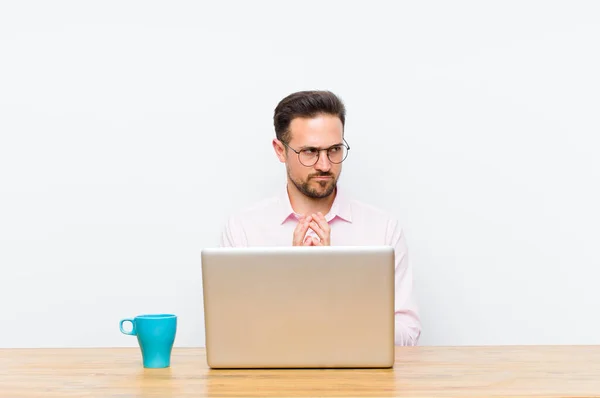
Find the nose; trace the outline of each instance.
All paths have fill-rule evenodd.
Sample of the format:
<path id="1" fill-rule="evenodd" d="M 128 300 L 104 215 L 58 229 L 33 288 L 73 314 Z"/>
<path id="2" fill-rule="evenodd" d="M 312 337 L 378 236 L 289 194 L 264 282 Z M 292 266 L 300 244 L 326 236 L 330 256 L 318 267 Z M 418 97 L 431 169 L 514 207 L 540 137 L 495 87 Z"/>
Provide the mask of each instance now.
<path id="1" fill-rule="evenodd" d="M 324 172 L 328 172 L 331 168 L 331 162 L 330 162 L 326 151 L 322 151 L 319 156 L 317 163 L 314 166 L 316 170 Z"/>

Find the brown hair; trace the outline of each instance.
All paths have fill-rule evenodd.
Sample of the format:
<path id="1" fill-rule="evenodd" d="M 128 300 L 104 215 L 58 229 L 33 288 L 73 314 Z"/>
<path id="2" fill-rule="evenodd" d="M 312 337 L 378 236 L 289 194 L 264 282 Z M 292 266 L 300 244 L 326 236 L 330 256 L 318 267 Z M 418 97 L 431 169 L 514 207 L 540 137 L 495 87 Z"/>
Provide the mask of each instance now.
<path id="1" fill-rule="evenodd" d="M 297 117 L 306 117 L 310 118 L 320 114 L 327 114 L 337 116 L 341 121 L 343 126 L 345 126 L 345 116 L 346 112 L 344 104 L 336 95 L 329 91 L 300 91 L 289 95 L 280 101 L 274 112 L 274 126 L 277 139 L 287 144 L 291 140 L 289 126 L 292 120 Z"/>

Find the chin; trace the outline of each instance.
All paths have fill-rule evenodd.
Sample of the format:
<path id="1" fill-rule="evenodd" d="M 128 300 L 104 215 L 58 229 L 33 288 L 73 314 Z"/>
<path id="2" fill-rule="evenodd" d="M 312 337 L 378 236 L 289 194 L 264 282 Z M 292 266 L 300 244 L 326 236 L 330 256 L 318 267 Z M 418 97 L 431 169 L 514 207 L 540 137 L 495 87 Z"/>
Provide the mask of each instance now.
<path id="1" fill-rule="evenodd" d="M 334 184 L 332 181 L 314 181 L 313 187 L 316 190 L 323 193 L 330 189 L 331 189 Z"/>
<path id="2" fill-rule="evenodd" d="M 329 182 L 324 186 L 319 183 L 317 183 L 317 185 L 314 190 L 314 191 L 318 193 L 320 197 L 324 198 L 332 194 L 335 190 L 335 183 L 331 182 Z"/>

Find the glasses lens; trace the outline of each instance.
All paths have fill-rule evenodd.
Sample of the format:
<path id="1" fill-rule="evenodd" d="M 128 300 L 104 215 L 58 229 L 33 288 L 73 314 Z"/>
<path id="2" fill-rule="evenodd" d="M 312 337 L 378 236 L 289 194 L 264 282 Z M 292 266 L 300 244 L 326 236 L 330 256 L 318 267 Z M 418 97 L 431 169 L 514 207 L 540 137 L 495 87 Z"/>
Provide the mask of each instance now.
<path id="1" fill-rule="evenodd" d="M 312 149 L 303 149 L 305 150 L 301 150 L 299 155 L 299 159 L 302 164 L 306 166 L 310 166 L 314 165 L 317 161 L 319 154 L 320 153 L 316 150 Z"/>
<path id="2" fill-rule="evenodd" d="M 340 163 L 346 159 L 348 152 L 347 147 L 343 145 L 339 145 L 332 147 L 326 152 L 330 162 L 335 163 Z M 318 160 L 320 151 L 316 149 L 309 148 L 301 150 L 299 154 L 299 159 L 302 164 L 306 166 L 313 166 Z"/>
<path id="3" fill-rule="evenodd" d="M 339 145 L 330 148 L 327 153 L 330 161 L 333 163 L 341 163 L 346 157 L 348 152 L 346 147 L 343 145 Z"/>

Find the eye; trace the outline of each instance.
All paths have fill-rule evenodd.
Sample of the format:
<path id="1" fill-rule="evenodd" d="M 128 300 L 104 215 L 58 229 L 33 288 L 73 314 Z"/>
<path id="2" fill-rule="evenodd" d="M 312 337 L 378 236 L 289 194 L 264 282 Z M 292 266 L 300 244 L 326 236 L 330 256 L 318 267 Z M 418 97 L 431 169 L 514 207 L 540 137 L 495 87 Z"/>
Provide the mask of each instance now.
<path id="1" fill-rule="evenodd" d="M 307 155 L 316 155 L 317 151 L 316 148 L 306 148 L 301 152 L 303 152 Z"/>
<path id="2" fill-rule="evenodd" d="M 335 153 L 341 150 L 341 146 L 338 145 L 338 146 L 331 147 L 329 150 L 330 153 Z"/>

